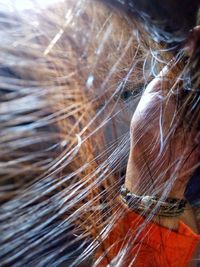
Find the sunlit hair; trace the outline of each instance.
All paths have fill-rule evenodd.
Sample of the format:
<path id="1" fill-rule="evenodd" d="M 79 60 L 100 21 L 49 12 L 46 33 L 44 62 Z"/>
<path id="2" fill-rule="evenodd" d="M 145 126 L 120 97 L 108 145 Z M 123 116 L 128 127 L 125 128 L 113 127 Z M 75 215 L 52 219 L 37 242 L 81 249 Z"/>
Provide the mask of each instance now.
<path id="1" fill-rule="evenodd" d="M 198 128 L 200 120 L 199 107 L 199 77 L 193 74 L 199 66 L 199 57 L 195 55 L 189 60 L 177 44 L 170 47 L 156 43 L 150 37 L 143 26 L 129 16 L 93 0 L 78 1 L 66 0 L 44 10 L 33 10 L 15 13 L 3 12 L 0 19 L 1 56 L 0 61 L 0 198 L 1 205 L 0 214 L 0 261 L 3 266 L 63 266 L 83 266 L 89 266 L 98 262 L 98 257 L 109 257 L 104 241 L 121 214 L 116 201 L 119 194 L 120 185 L 123 184 L 130 144 L 129 131 L 131 116 L 145 87 L 160 71 L 167 63 L 171 68 L 175 62 L 176 67 L 171 78 L 174 82 L 172 88 L 168 88 L 168 98 L 173 97 L 177 104 L 176 118 L 167 132 L 163 131 L 161 122 L 163 137 L 161 141 L 161 149 L 168 144 L 169 137 L 183 126 L 186 131 Z M 118 258 L 125 257 L 128 252 L 128 243 L 127 243 Z M 174 175 L 166 188 L 165 195 L 166 197 L 173 183 Z M 198 136 L 193 136 L 199 146 Z M 181 160 L 177 159 L 177 167 Z M 192 172 L 198 167 L 194 166 Z M 94 256 L 97 250 L 98 256 Z"/>

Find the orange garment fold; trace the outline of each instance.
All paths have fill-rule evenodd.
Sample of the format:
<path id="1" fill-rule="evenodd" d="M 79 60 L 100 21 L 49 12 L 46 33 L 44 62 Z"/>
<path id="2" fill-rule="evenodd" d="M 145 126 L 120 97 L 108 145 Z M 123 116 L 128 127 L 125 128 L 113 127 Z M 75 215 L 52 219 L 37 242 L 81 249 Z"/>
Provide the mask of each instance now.
<path id="1" fill-rule="evenodd" d="M 98 263 L 97 267 L 112 266 L 121 266 L 125 267 L 129 266 L 138 267 L 186 267 L 191 261 L 199 243 L 200 239 L 200 235 L 195 234 L 192 230 L 181 221 L 179 223 L 178 231 L 173 231 L 152 222 L 147 223 L 144 217 L 127 209 L 126 210 L 114 226 L 103 244 L 102 249 L 98 251 L 96 257 L 100 260 L 99 256 L 104 255 L 103 259 Z"/>

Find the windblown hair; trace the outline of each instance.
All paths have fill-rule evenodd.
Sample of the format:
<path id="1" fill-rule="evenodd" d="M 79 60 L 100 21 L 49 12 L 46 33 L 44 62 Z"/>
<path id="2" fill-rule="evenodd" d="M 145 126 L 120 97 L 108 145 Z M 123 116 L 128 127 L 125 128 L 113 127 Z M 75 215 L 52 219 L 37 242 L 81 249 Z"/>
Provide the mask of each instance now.
<path id="1" fill-rule="evenodd" d="M 174 58 L 178 66 L 174 76 L 174 86 L 169 89 L 169 97 L 173 96 L 177 103 L 177 119 L 170 130 L 171 135 L 183 125 L 185 130 L 198 129 L 200 120 L 199 105 L 199 75 L 193 75 L 199 67 L 199 58 L 197 53 L 188 60 L 179 45 L 167 46 L 157 43 L 151 39 L 142 24 L 129 15 L 92 0 L 65 0 L 44 10 L 37 10 L 26 12 L 2 12 L 0 20 L 1 37 L 0 78 L 0 212 L 0 266 L 84 266 L 95 266 L 95 251 L 101 251 L 101 257 L 106 256 L 104 241 L 121 214 L 116 205 L 119 189 L 124 179 L 130 144 L 129 131 L 131 117 L 142 93 L 148 82 L 159 73 L 162 68 Z M 167 145 L 168 133 L 162 144 Z M 199 139 L 196 135 L 196 145 L 199 146 Z M 194 165 L 194 171 L 199 167 Z M 168 181 L 170 186 L 174 181 Z M 182 64 L 183 59 L 186 64 Z"/>

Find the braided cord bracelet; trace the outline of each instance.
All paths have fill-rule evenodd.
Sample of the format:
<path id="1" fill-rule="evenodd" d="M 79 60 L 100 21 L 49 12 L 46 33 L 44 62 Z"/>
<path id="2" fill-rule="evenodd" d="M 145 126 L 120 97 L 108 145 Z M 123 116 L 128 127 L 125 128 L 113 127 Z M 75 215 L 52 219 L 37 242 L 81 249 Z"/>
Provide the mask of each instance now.
<path id="1" fill-rule="evenodd" d="M 120 193 L 121 199 L 128 207 L 130 209 L 136 212 L 141 214 L 146 212 L 147 213 L 152 214 L 157 216 L 170 217 L 177 217 L 181 215 L 184 211 L 187 202 L 185 199 L 167 198 L 166 197 L 165 201 L 161 201 L 158 196 L 148 196 L 150 195 L 139 196 L 131 192 L 123 185 L 121 188 Z"/>

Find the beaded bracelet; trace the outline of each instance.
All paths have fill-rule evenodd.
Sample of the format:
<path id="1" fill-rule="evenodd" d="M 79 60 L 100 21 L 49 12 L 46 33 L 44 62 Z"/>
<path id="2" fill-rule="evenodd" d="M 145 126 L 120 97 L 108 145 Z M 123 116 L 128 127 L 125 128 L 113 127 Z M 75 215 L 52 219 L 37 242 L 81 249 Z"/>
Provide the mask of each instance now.
<path id="1" fill-rule="evenodd" d="M 120 192 L 121 198 L 124 203 L 131 209 L 137 213 L 150 213 L 157 216 L 172 217 L 177 217 L 181 215 L 184 211 L 187 202 L 185 199 L 167 198 L 166 197 L 165 201 L 161 201 L 158 196 L 149 196 L 147 195 L 143 196 L 139 196 L 131 192 L 123 185 Z"/>

